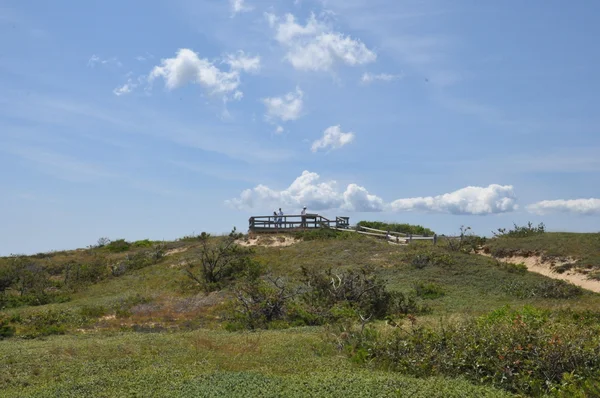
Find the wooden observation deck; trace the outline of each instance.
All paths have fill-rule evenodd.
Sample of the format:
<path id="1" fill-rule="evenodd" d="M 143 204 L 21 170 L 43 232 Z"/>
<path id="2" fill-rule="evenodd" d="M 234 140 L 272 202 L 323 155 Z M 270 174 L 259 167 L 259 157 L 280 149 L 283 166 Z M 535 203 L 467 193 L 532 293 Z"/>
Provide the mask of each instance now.
<path id="1" fill-rule="evenodd" d="M 261 216 L 254 216 L 249 218 L 249 233 L 271 233 L 294 232 L 310 230 L 326 227 L 327 228 L 346 229 L 350 229 L 349 217 L 338 217 L 334 220 L 328 219 L 318 214 L 305 214 L 307 215 Z"/>

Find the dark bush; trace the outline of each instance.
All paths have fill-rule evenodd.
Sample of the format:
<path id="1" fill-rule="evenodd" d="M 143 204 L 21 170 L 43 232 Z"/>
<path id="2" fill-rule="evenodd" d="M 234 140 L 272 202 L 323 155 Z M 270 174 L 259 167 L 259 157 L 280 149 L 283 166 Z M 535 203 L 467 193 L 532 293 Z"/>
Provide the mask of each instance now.
<path id="1" fill-rule="evenodd" d="M 425 299 L 434 299 L 442 297 L 445 295 L 445 291 L 440 285 L 433 283 L 428 283 L 420 282 L 415 284 L 414 288 L 416 296 Z"/>
<path id="2" fill-rule="evenodd" d="M 5 319 L 1 314 L 0 317 L 0 340 L 14 336 L 15 332 L 15 328 L 11 326 L 10 327 L 9 321 L 6 317 Z"/>
<path id="3" fill-rule="evenodd" d="M 295 297 L 298 291 L 290 289 L 284 281 L 280 278 L 272 278 L 268 277 L 266 281 L 254 278 L 250 278 L 243 282 L 238 284 L 234 290 L 237 301 L 231 305 L 228 325 L 226 325 L 227 330 L 233 331 L 243 329 L 248 329 L 252 330 L 261 328 L 265 329 L 271 327 L 274 322 L 279 321 L 284 321 L 287 317 L 288 306 L 290 301 Z"/>
<path id="4" fill-rule="evenodd" d="M 361 319 L 365 322 L 372 319 L 379 319 L 396 314 L 420 314 L 429 312 L 429 308 L 421 303 L 414 295 L 406 295 L 400 292 L 390 292 L 386 290 L 386 283 L 375 274 L 371 268 L 334 272 L 330 269 L 326 271 L 314 271 L 303 267 L 300 287 L 295 289 L 290 287 L 291 283 L 286 283 L 280 278 L 268 278 L 261 280 L 257 277 L 238 283 L 235 289 L 236 300 L 230 304 L 228 329 L 233 330 L 308 325 L 321 325 L 346 320 L 356 320 Z"/>
<path id="5" fill-rule="evenodd" d="M 243 272 L 250 267 L 256 266 L 249 257 L 253 250 L 238 245 L 234 242 L 240 237 L 234 228 L 229 235 L 223 238 L 211 238 L 210 234 L 202 233 L 199 238 L 201 245 L 199 256 L 195 259 L 191 259 L 188 269 L 185 270 L 187 276 L 199 285 L 206 291 L 212 291 L 217 290 L 234 280 L 236 276 Z"/>

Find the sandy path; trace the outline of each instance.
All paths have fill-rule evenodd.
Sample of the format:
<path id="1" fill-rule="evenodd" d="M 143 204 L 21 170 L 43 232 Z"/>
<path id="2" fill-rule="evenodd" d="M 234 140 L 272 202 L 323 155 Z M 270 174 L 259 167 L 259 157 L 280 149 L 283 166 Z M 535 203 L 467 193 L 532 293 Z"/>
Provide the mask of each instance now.
<path id="1" fill-rule="evenodd" d="M 531 256 L 527 257 L 519 256 L 514 256 L 510 257 L 498 258 L 498 260 L 516 264 L 523 263 L 527 267 L 528 271 L 537 273 L 554 279 L 565 280 L 588 290 L 600 293 L 600 281 L 598 281 L 587 279 L 585 275 L 569 271 L 562 273 L 563 274 L 555 272 L 552 268 L 552 263 L 542 261 L 541 256 Z M 556 261 L 553 265 L 558 266 L 573 262 L 573 259 L 567 259 L 567 261 L 561 262 Z M 478 253 L 488 257 L 493 257 L 488 254 Z"/>
<path id="2" fill-rule="evenodd" d="M 257 236 L 259 237 L 245 239 L 236 241 L 235 243 L 241 246 L 247 247 L 254 246 L 277 247 L 285 247 L 293 245 L 299 242 L 298 240 L 292 237 L 286 236 Z"/>

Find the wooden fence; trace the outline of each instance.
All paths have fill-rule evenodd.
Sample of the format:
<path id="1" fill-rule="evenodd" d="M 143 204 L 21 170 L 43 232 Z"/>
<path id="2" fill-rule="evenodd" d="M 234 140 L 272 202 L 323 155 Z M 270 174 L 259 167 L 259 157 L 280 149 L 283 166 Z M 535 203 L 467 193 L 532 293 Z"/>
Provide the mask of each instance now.
<path id="1" fill-rule="evenodd" d="M 432 241 L 433 245 L 437 244 L 438 237 L 434 234 L 433 236 L 416 235 L 403 233 L 392 231 L 387 231 L 375 229 L 358 225 L 352 228 L 354 231 L 361 234 L 384 238 L 392 243 L 404 244 L 408 244 L 414 241 Z"/>

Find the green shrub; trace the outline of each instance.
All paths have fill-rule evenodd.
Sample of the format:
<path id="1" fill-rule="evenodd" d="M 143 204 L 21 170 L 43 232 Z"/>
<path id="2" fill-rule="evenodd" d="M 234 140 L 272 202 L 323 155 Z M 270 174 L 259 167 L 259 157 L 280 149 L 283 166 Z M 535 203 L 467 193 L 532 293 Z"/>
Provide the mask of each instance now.
<path id="1" fill-rule="evenodd" d="M 546 280 L 536 283 L 520 281 L 510 281 L 503 286 L 503 290 L 511 295 L 522 299 L 539 297 L 539 298 L 562 299 L 570 299 L 583 295 L 583 288 L 562 280 Z"/>
<path id="2" fill-rule="evenodd" d="M 119 240 L 112 241 L 104 246 L 104 249 L 110 252 L 115 253 L 120 253 L 128 251 L 131 247 L 131 243 L 123 239 L 117 239 Z"/>
<path id="3" fill-rule="evenodd" d="M 149 303 L 152 300 L 147 297 L 143 296 L 139 294 L 135 294 L 137 295 L 121 298 L 112 303 L 110 307 L 111 311 L 114 312 L 117 318 L 126 318 L 131 316 L 131 309 L 137 305 Z"/>
<path id="4" fill-rule="evenodd" d="M 13 327 L 9 324 L 9 320 L 0 314 L 0 340 L 14 336 L 15 332 L 15 328 Z"/>
<path id="5" fill-rule="evenodd" d="M 566 375 L 571 375 L 581 381 L 594 381 L 600 370 L 600 336 L 598 328 L 582 328 L 575 324 L 550 317 L 547 311 L 527 307 L 519 311 L 503 308 L 480 318 L 437 327 L 420 326 L 414 319 L 408 327 L 396 327 L 390 332 L 384 333 L 372 327 L 343 333 L 335 339 L 337 345 L 341 339 L 345 351 L 357 362 L 374 363 L 389 369 L 422 377 L 437 375 L 452 377 L 462 376 L 478 383 L 487 383 L 515 393 L 536 396 L 563 389 L 572 382 Z"/>
<path id="6" fill-rule="evenodd" d="M 455 265 L 455 261 L 452 255 L 431 249 L 428 250 L 419 250 L 414 253 L 409 253 L 404 257 L 409 259 L 408 260 L 412 266 L 418 269 L 422 269 L 428 266 L 441 266 L 443 267 Z"/>
<path id="7" fill-rule="evenodd" d="M 148 239 L 143 239 L 145 240 L 139 240 L 132 243 L 132 247 L 137 248 L 147 248 L 151 247 L 156 243 Z"/>
<path id="8" fill-rule="evenodd" d="M 107 310 L 104 306 L 94 305 L 88 305 L 90 306 L 85 306 L 81 307 L 80 311 L 79 311 L 82 317 L 87 318 L 99 318 L 107 314 Z"/>
<path id="9" fill-rule="evenodd" d="M 309 230 L 305 231 L 296 232 L 295 234 L 296 238 L 306 241 L 322 240 L 333 239 L 342 239 L 349 238 L 350 233 L 338 231 L 327 227 L 321 227 L 323 228 Z"/>
<path id="10" fill-rule="evenodd" d="M 433 283 L 429 283 L 419 282 L 415 284 L 414 288 L 416 296 L 425 299 L 434 299 L 442 297 L 446 294 L 444 290 L 440 285 Z"/>
<path id="11" fill-rule="evenodd" d="M 35 338 L 39 337 L 66 333 L 69 327 L 79 327 L 84 325 L 84 320 L 80 315 L 68 310 L 47 310 L 26 315 L 22 317 L 19 323 L 23 326 L 19 331 L 19 336 L 26 338 Z"/>
<path id="12" fill-rule="evenodd" d="M 497 264 L 498 267 L 510 273 L 524 274 L 528 271 L 527 267 L 524 263 L 520 263 L 518 264 L 506 262 L 498 261 Z"/>
<path id="13" fill-rule="evenodd" d="M 518 226 L 515 222 L 513 228 L 508 230 L 504 228 L 500 228 L 493 232 L 494 236 L 499 237 L 515 237 L 520 238 L 532 236 L 541 234 L 545 233 L 545 225 L 542 223 L 538 224 L 538 226 L 534 226 L 530 221 L 526 226 Z"/>
<path id="14" fill-rule="evenodd" d="M 369 228 L 378 229 L 384 231 L 388 231 L 415 235 L 432 236 L 435 234 L 434 231 L 419 225 L 404 224 L 398 223 L 390 223 L 374 221 L 360 221 L 357 225 Z"/>

